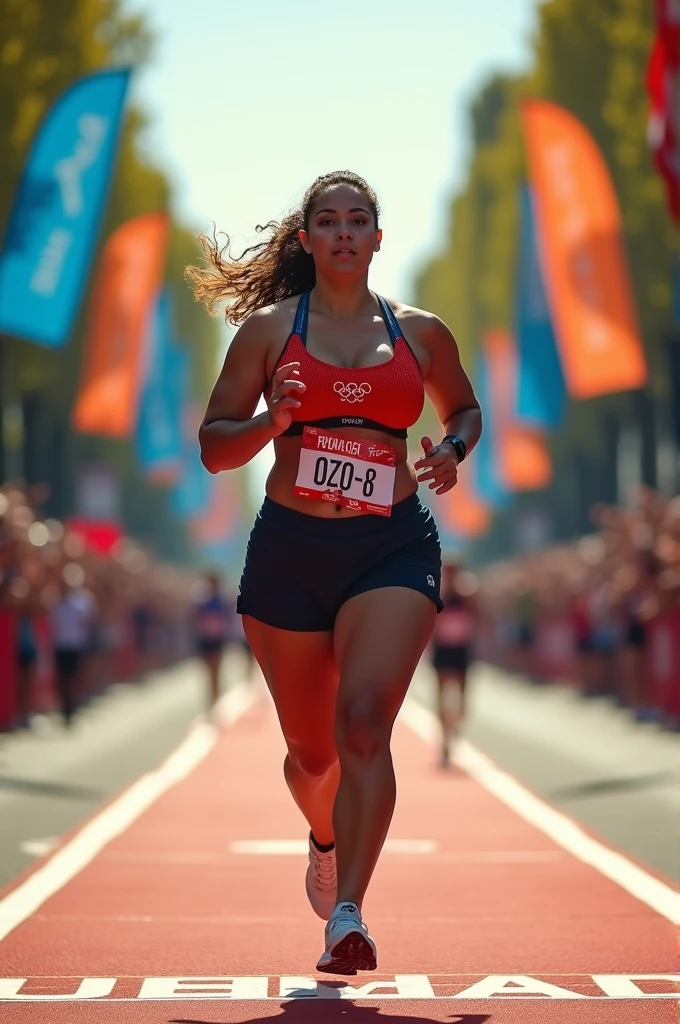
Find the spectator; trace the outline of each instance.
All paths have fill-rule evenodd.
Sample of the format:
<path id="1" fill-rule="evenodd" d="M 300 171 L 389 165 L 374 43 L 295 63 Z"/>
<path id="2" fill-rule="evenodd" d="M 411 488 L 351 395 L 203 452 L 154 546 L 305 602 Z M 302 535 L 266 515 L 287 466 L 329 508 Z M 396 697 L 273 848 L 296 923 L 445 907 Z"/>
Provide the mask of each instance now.
<path id="1" fill-rule="evenodd" d="M 17 613 L 17 723 L 20 728 L 30 728 L 31 720 L 31 699 L 34 686 L 35 672 L 38 654 L 38 647 L 35 618 L 30 607 L 23 607 Z"/>
<path id="2" fill-rule="evenodd" d="M 90 648 L 92 631 L 95 619 L 95 607 L 92 595 L 82 585 L 84 575 L 79 565 L 66 565 L 60 595 L 50 609 L 50 616 L 57 685 L 62 715 L 66 725 L 71 726 L 79 700 L 79 685 L 85 656 Z"/>
<path id="3" fill-rule="evenodd" d="M 680 496 L 670 499 L 641 488 L 630 508 L 597 506 L 591 515 L 599 532 L 568 544 L 486 567 L 480 574 L 479 600 L 488 623 L 485 657 L 538 678 L 568 678 L 579 684 L 585 695 L 612 697 L 639 720 L 658 719 L 664 710 L 653 706 L 655 697 L 650 676 L 651 653 L 650 638 L 660 620 L 673 622 L 674 609 L 680 609 Z M 676 642 L 664 648 L 675 661 L 680 686 L 680 639 L 674 626 Z"/>

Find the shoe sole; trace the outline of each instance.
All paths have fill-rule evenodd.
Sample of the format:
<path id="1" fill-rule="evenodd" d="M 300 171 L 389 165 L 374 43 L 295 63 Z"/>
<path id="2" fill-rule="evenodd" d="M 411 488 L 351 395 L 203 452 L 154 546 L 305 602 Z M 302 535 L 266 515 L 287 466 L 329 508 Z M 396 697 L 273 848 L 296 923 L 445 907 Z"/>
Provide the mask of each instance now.
<path id="1" fill-rule="evenodd" d="M 354 976 L 359 971 L 369 971 L 376 970 L 377 966 L 376 952 L 361 932 L 351 932 L 338 942 L 331 952 L 331 961 L 326 965 L 317 964 L 317 971 L 325 973 Z"/>

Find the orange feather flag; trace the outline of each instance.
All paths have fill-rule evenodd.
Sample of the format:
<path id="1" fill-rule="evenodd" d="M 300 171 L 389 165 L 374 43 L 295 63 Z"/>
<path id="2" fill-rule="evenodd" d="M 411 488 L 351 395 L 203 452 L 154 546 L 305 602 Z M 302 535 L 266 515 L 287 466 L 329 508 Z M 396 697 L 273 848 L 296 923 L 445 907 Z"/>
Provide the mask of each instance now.
<path id="1" fill-rule="evenodd" d="M 456 485 L 444 495 L 436 496 L 433 503 L 436 516 L 444 531 L 466 538 L 481 536 L 488 531 L 491 523 L 491 509 L 475 492 L 472 484 L 470 463 L 466 461 L 458 467 L 458 479 Z"/>
<path id="2" fill-rule="evenodd" d="M 571 396 L 578 399 L 643 387 L 647 379 L 646 359 L 636 319 L 631 283 L 622 240 L 621 221 L 617 199 L 606 163 L 588 131 L 570 112 L 551 103 L 536 100 L 524 103 L 522 113 L 531 180 L 536 207 L 537 230 L 547 292 L 565 379 Z"/>
<path id="3" fill-rule="evenodd" d="M 494 433 L 493 448 L 497 455 L 500 480 L 506 489 L 512 491 L 537 490 L 544 488 L 552 479 L 552 465 L 544 434 L 537 428 L 518 424 L 513 415 L 517 382 L 517 355 L 513 339 L 507 331 L 491 329 L 485 333 L 483 344 L 488 368 L 489 382 L 489 394 L 493 409 L 492 421 Z"/>
<path id="4" fill-rule="evenodd" d="M 136 427 L 139 397 L 143 380 L 150 317 L 154 298 L 161 284 L 169 229 L 169 216 L 164 213 L 152 213 L 126 221 L 108 239 L 99 263 L 85 339 L 85 358 L 81 384 L 72 415 L 73 428 L 82 433 L 121 438 L 129 437 Z"/>

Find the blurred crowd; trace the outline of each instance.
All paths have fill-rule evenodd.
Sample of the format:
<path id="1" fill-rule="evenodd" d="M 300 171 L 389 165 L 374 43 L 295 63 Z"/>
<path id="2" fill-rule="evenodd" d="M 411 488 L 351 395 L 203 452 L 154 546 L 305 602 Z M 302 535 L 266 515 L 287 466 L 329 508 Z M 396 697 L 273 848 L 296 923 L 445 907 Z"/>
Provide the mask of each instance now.
<path id="1" fill-rule="evenodd" d="M 115 682 L 141 680 L 152 670 L 163 668 L 197 654 L 205 664 L 207 708 L 218 699 L 221 656 L 228 645 L 236 645 L 246 653 L 250 671 L 253 662 L 235 608 L 234 596 L 215 572 L 199 574 L 157 562 L 147 550 L 129 538 L 118 539 L 106 553 L 91 548 L 79 534 L 60 521 L 41 518 L 38 510 L 45 497 L 40 489 L 10 484 L 0 487 L 0 730 L 30 726 L 33 715 L 58 710 L 67 725 L 82 706 Z M 642 489 L 629 509 L 598 505 L 591 513 L 596 531 L 569 544 L 538 551 L 486 567 L 476 576 L 457 570 L 467 600 L 474 595 L 474 656 L 541 682 L 570 681 L 586 696 L 607 696 L 628 709 L 639 720 L 654 720 L 673 727 L 680 726 L 680 496 L 670 499 Z"/>
<path id="2" fill-rule="evenodd" d="M 486 621 L 480 641 L 480 656 L 541 681 L 562 677 L 577 684 L 585 696 L 607 696 L 631 710 L 638 720 L 657 720 L 675 728 L 680 722 L 680 496 L 671 499 L 641 488 L 628 509 L 598 505 L 591 514 L 597 531 L 577 541 L 490 566 L 480 576 L 478 593 Z"/>
<path id="3" fill-rule="evenodd" d="M 220 581 L 214 575 L 210 581 L 175 566 L 159 563 L 145 548 L 128 538 L 121 538 L 106 552 L 94 550 L 80 534 L 56 519 L 41 519 L 38 509 L 45 498 L 42 487 L 27 488 L 20 483 L 0 486 L 0 730 L 30 726 L 34 715 L 58 710 L 68 726 L 79 709 L 114 682 L 142 680 L 149 671 L 169 666 L 201 652 L 201 609 L 206 589 L 218 593 Z M 224 599 L 224 644 L 237 632 L 233 598 L 229 594 Z"/>

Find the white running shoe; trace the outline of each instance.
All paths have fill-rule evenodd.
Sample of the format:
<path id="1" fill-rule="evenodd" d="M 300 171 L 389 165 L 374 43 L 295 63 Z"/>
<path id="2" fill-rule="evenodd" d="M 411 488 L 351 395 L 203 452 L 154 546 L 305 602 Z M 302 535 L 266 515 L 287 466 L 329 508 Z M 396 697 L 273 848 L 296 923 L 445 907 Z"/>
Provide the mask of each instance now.
<path id="1" fill-rule="evenodd" d="M 337 902 L 337 890 L 336 857 L 335 848 L 327 852 L 319 851 L 313 842 L 310 832 L 309 843 L 309 862 L 306 877 L 306 891 L 311 905 L 315 913 L 324 920 L 328 920 Z"/>
<path id="2" fill-rule="evenodd" d="M 357 905 L 353 903 L 340 903 L 334 910 L 325 928 L 325 951 L 320 958 L 316 969 L 320 972 L 344 975 L 354 975 L 360 970 L 375 970 L 377 966 L 377 954 L 376 945 L 369 935 Z"/>

